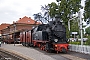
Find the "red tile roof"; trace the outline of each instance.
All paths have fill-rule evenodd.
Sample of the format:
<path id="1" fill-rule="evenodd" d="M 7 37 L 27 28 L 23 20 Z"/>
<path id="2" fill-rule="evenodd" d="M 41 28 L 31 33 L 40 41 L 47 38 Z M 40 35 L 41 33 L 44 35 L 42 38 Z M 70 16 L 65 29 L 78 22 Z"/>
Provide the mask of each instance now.
<path id="1" fill-rule="evenodd" d="M 31 19 L 31 17 L 26 17 L 26 16 L 22 18 L 21 18 L 17 21 L 15 22 L 18 23 L 22 23 L 31 24 L 35 24 L 35 21 L 36 20 Z M 40 22 L 37 22 L 36 24 L 40 24 Z"/>
<path id="2" fill-rule="evenodd" d="M 4 29 L 11 24 L 3 23 L 0 25 L 0 30 Z"/>

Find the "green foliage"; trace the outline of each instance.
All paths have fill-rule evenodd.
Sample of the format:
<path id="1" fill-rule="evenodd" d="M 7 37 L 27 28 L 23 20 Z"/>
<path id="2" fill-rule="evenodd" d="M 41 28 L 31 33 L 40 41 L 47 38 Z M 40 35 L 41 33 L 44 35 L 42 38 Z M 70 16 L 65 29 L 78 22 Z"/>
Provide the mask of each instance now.
<path id="1" fill-rule="evenodd" d="M 69 39 L 70 32 L 68 30 L 68 20 L 72 18 L 71 15 L 74 14 L 79 11 L 79 10 L 81 6 L 80 3 L 81 5 L 81 0 L 55 0 L 59 3 L 58 4 L 54 2 L 53 2 L 49 4 L 48 3 L 49 9 L 49 14 L 52 19 L 53 17 L 54 19 L 55 15 L 59 16 L 60 19 L 63 20 L 64 23 L 66 27 L 67 36 Z M 78 33 L 78 28 L 80 27 L 76 27 L 79 25 L 77 24 L 74 25 L 76 26 L 72 25 L 73 29 L 72 27 L 71 31 L 77 31 Z"/>
<path id="2" fill-rule="evenodd" d="M 90 19 L 90 0 L 86 0 L 85 2 L 85 6 L 84 11 L 85 9 L 84 14 L 84 20 L 87 21 L 85 20 Z"/>
<path id="3" fill-rule="evenodd" d="M 90 27 L 86 28 L 86 34 L 89 34 L 90 36 Z"/>
<path id="4" fill-rule="evenodd" d="M 65 28 L 66 26 L 66 35 L 68 39 L 70 37 L 70 33 L 68 29 L 68 26 L 66 24 Z"/>
<path id="5" fill-rule="evenodd" d="M 87 36 L 88 40 L 87 40 L 85 45 L 90 45 L 90 35 Z"/>
<path id="6" fill-rule="evenodd" d="M 58 6 L 57 5 L 55 2 L 51 2 L 53 3 L 47 5 L 51 8 L 48 9 L 50 10 L 49 13 L 51 17 L 51 18 L 55 17 L 55 15 L 57 12 L 57 10 L 56 10 Z"/>
<path id="7" fill-rule="evenodd" d="M 76 20 L 72 20 L 71 23 L 71 30 L 69 31 L 74 32 L 79 32 L 79 28 L 78 23 Z"/>
<path id="8" fill-rule="evenodd" d="M 69 42 L 69 44 L 81 45 L 81 44 L 80 40 L 79 42 Z M 85 41 L 87 42 L 83 42 L 84 45 L 90 45 L 90 40 Z"/>
<path id="9" fill-rule="evenodd" d="M 69 44 L 81 45 L 80 44 L 82 43 L 80 42 L 69 42 Z"/>
<path id="10" fill-rule="evenodd" d="M 67 33 L 68 38 L 70 34 L 68 30 L 68 20 L 72 18 L 71 15 L 72 15 L 78 12 L 81 6 L 80 3 L 81 5 L 81 0 L 55 0 L 59 3 L 58 4 L 54 2 L 51 3 L 47 5 L 48 6 L 43 9 L 48 11 L 48 14 L 49 12 L 48 17 L 52 18 L 52 21 L 54 19 L 56 15 L 60 18 L 61 21 L 62 19 L 66 27 Z M 40 21 L 42 21 L 43 17 L 43 16 L 38 14 L 34 14 L 34 17 Z M 79 30 L 75 28 L 78 28 L 76 27 L 77 25 L 71 30 L 75 29 L 74 31 L 75 31 Z M 45 19 L 44 17 L 45 20 L 46 18 L 44 15 Z M 47 9 L 47 8 L 48 8 L 49 9 Z M 49 19 L 47 19 L 47 20 L 48 20 Z"/>
<path id="11" fill-rule="evenodd" d="M 68 20 L 70 19 L 70 15 L 74 14 L 79 11 L 80 6 L 81 8 L 80 2 L 81 4 L 81 0 L 57 0 L 58 4 L 57 4 L 54 2 L 53 1 L 50 5 L 49 3 L 50 9 L 50 15 L 51 17 L 55 17 L 55 15 L 58 15 L 61 20 L 63 20 L 66 25 L 68 24 Z M 60 3 L 59 4 L 59 2 L 60 2 Z"/>
<path id="12" fill-rule="evenodd" d="M 90 39 L 88 40 L 87 40 L 85 45 L 90 45 Z"/>

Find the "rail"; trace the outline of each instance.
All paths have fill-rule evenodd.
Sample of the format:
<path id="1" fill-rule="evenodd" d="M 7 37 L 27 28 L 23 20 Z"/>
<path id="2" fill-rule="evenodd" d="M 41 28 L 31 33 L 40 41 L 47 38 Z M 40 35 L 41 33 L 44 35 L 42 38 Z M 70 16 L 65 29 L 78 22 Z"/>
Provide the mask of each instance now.
<path id="1" fill-rule="evenodd" d="M 3 60 L 10 60 L 14 59 L 19 60 L 24 60 L 26 59 L 15 54 L 8 52 L 9 51 L 0 50 L 1 56 L 0 54 L 0 59 Z"/>
<path id="2" fill-rule="evenodd" d="M 90 54 L 90 46 L 82 45 L 75 45 L 71 44 L 69 45 L 70 47 L 69 51 L 70 50 L 71 51 L 80 52 L 81 53 Z"/>

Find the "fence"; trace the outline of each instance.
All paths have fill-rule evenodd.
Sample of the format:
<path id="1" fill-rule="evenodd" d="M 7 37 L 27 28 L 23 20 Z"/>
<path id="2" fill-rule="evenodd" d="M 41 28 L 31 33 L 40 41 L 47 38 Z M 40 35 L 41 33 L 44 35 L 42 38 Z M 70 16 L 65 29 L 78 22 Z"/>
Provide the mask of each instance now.
<path id="1" fill-rule="evenodd" d="M 80 45 L 74 45 L 70 44 L 70 49 L 68 50 L 72 51 L 79 52 L 81 53 L 90 54 L 90 46 L 88 46 L 82 45 L 84 46 Z"/>

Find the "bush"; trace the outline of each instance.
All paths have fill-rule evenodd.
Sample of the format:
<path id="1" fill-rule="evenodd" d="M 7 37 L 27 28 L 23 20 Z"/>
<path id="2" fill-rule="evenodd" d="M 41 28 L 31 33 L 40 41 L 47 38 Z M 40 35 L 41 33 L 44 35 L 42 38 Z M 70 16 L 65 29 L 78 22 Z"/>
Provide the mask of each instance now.
<path id="1" fill-rule="evenodd" d="M 87 40 L 85 45 L 90 45 L 90 35 L 87 36 L 88 40 Z"/>
<path id="2" fill-rule="evenodd" d="M 71 44 L 80 45 L 82 43 L 80 42 L 68 42 Z"/>
<path id="3" fill-rule="evenodd" d="M 90 45 L 90 39 L 86 41 L 86 45 Z"/>

